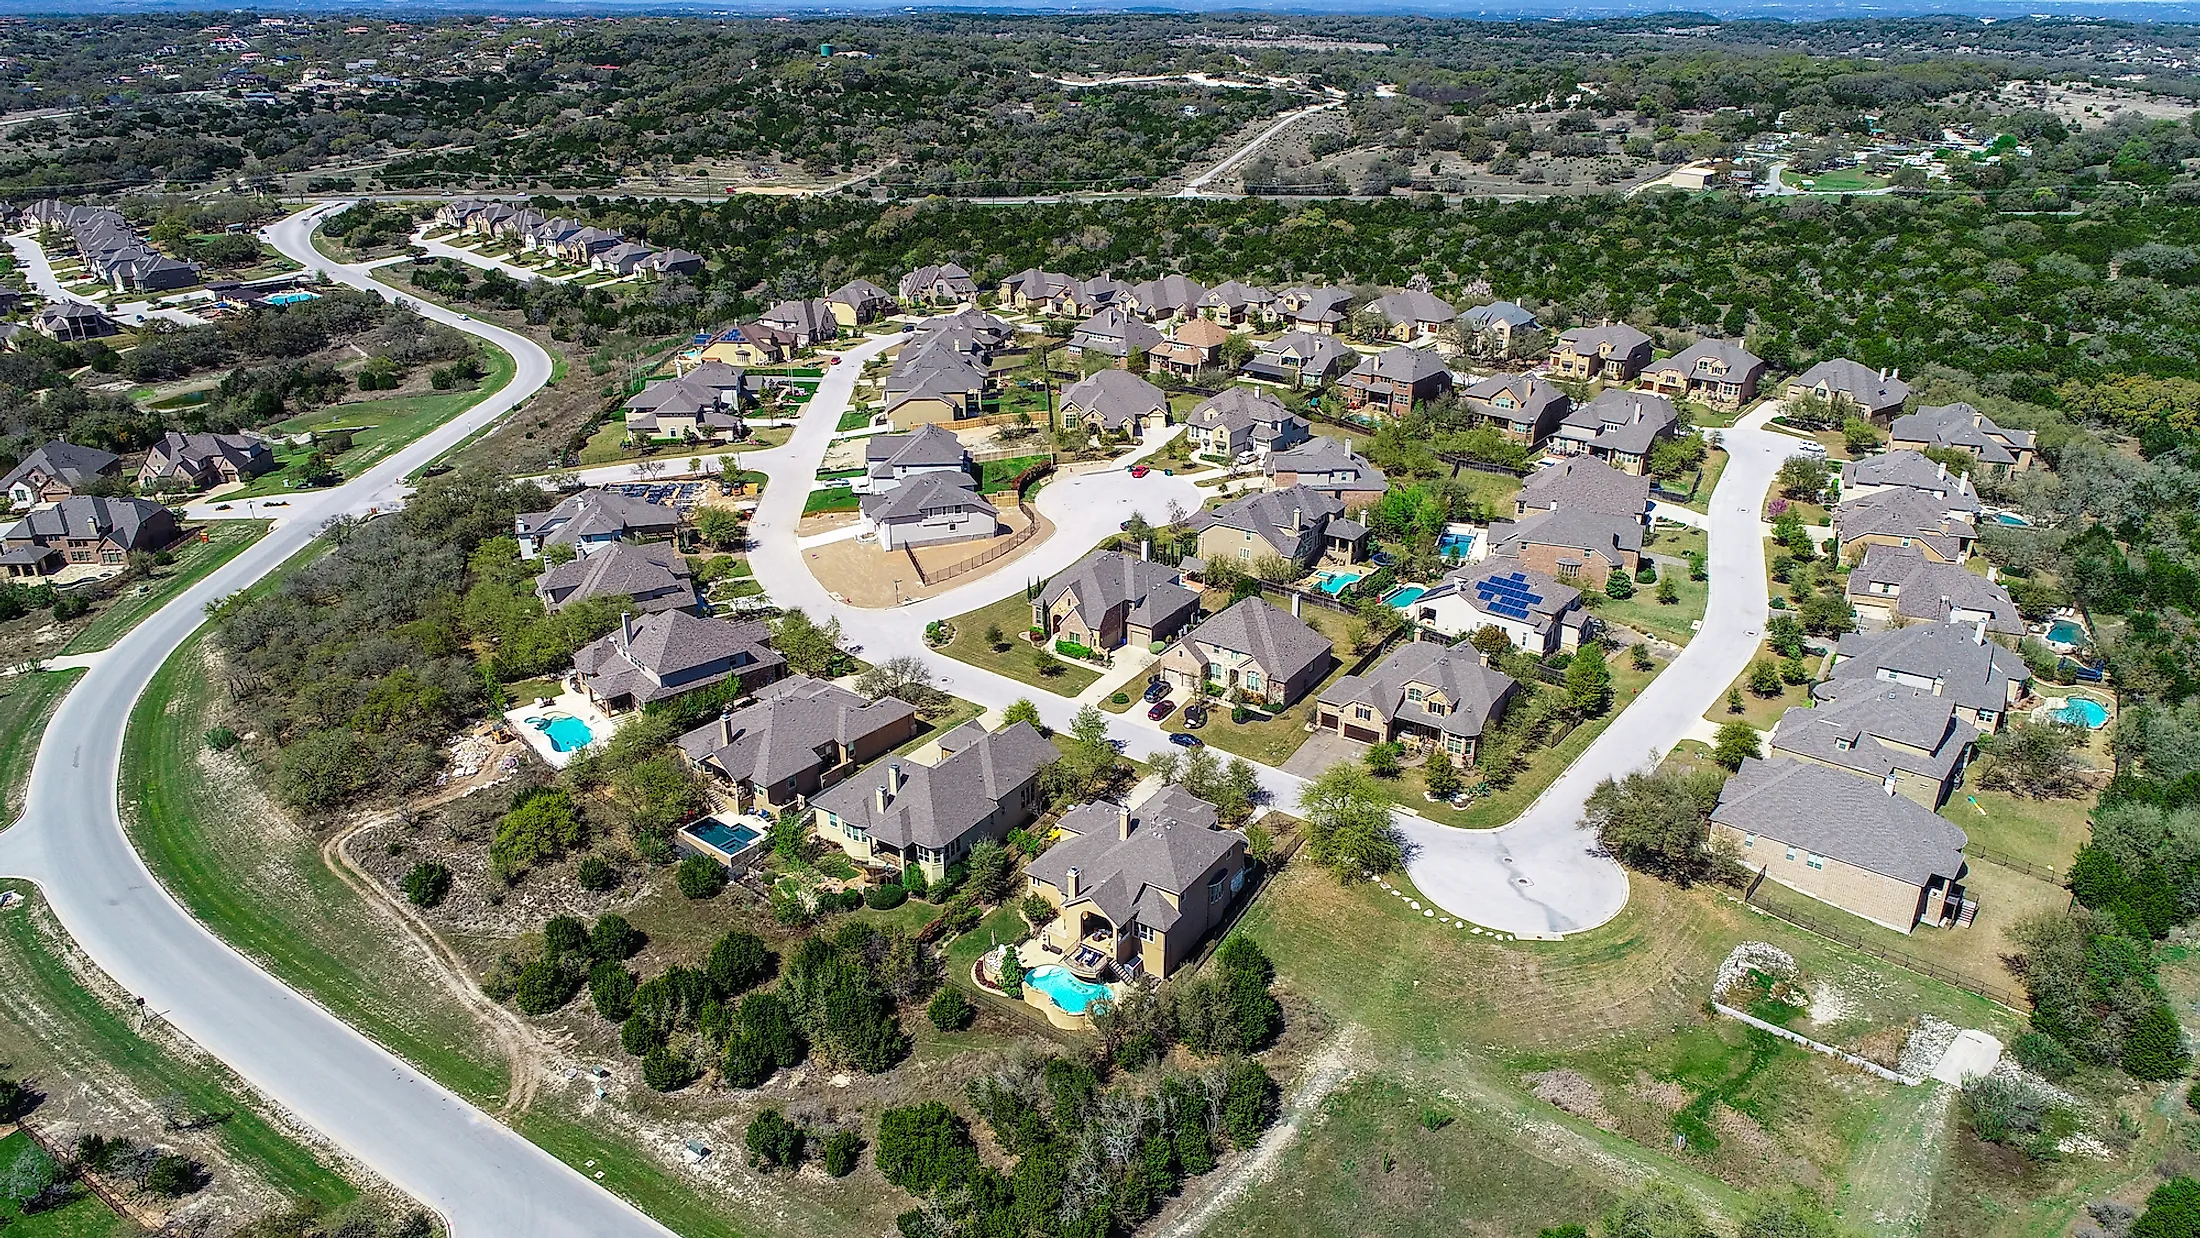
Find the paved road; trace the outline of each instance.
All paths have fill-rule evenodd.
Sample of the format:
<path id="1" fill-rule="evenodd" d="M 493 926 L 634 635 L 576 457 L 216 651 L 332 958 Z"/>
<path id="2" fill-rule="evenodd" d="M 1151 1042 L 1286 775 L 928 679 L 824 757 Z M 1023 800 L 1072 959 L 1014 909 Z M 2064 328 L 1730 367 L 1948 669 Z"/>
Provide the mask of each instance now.
<path id="1" fill-rule="evenodd" d="M 169 319 L 183 325 L 205 325 L 206 320 L 177 307 L 158 304 L 149 299 L 112 305 L 69 290 L 63 287 L 42 247 L 31 233 L 8 236 L 8 243 L 33 290 L 52 302 L 75 302 L 92 305 L 124 323 L 140 321 L 149 316 Z"/>
<path id="2" fill-rule="evenodd" d="M 32 773 L 24 816 L 0 836 L 0 871 L 35 879 L 69 933 L 107 974 L 268 1097 L 446 1219 L 454 1234 L 474 1238 L 511 1235 L 581 1238 L 669 1232 L 412 1068 L 231 950 L 170 899 L 130 846 L 117 817 L 117 784 L 122 737 L 130 706 L 165 659 L 199 626 L 205 605 L 265 575 L 306 544 L 328 518 L 394 502 L 404 493 L 403 477 L 514 407 L 549 380 L 550 358 L 526 338 L 423 304 L 420 312 L 497 343 L 517 359 L 517 374 L 502 391 L 341 487 L 301 496 L 269 535 L 149 618 L 113 647 L 66 698 L 47 729 Z M 324 206 L 277 224 L 268 234 L 286 254 L 345 282 L 395 297 L 360 270 L 334 265 L 311 249 L 307 234 Z"/>

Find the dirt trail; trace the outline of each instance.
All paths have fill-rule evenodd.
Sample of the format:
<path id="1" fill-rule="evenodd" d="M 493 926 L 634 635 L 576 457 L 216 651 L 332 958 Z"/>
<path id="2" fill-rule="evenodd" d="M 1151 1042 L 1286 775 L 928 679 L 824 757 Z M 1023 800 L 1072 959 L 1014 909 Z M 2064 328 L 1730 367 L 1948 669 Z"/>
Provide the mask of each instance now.
<path id="1" fill-rule="evenodd" d="M 322 861 L 369 905 L 392 917 L 416 940 L 430 960 L 435 978 L 477 1017 L 507 1062 L 511 1084 L 505 1101 L 495 1112 L 500 1118 L 524 1112 L 532 1102 L 541 1080 L 536 1064 L 545 1059 L 538 1037 L 511 1011 L 481 994 L 459 954 L 439 937 L 423 917 L 387 889 L 353 859 L 348 850 L 348 840 L 380 819 L 367 817 L 337 831 L 321 847 Z"/>

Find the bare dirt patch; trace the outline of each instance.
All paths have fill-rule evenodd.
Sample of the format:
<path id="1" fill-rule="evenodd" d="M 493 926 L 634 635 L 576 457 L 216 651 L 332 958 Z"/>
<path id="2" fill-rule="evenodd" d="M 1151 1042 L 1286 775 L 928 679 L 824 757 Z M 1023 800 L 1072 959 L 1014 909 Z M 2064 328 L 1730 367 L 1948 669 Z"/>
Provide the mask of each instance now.
<path id="1" fill-rule="evenodd" d="M 850 538 L 814 546 L 805 551 L 805 563 L 823 586 L 855 606 L 879 608 L 895 607 L 910 599 L 925 598 L 980 580 L 1014 563 L 1045 543 L 1054 531 L 1050 521 L 1034 512 L 1030 518 L 1015 507 L 1002 507 L 1000 521 L 1009 532 L 992 539 L 918 548 L 914 552 L 881 550 L 875 542 Z M 1039 531 L 1016 552 L 972 571 L 942 579 L 929 586 L 922 584 L 911 562 L 912 556 L 928 571 L 940 571 L 999 546 L 1024 527 L 1028 519 L 1036 519 Z"/>
<path id="2" fill-rule="evenodd" d="M 1616 1129 L 1617 1121 L 1605 1105 L 1601 1094 L 1596 1085 L 1579 1072 L 1568 1069 L 1555 1069 L 1522 1077 L 1523 1085 L 1528 1087 L 1537 1099 L 1606 1129 Z"/>

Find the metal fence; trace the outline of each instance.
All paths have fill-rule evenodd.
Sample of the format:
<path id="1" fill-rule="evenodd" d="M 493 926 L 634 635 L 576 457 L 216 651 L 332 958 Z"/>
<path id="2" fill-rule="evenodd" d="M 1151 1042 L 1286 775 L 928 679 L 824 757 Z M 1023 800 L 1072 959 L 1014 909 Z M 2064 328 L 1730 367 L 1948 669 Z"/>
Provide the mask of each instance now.
<path id="1" fill-rule="evenodd" d="M 2028 1008 L 2024 998 L 2015 992 L 1982 982 L 1913 955 L 1872 943 L 1854 933 L 1797 909 L 1761 900 L 1757 896 L 1764 877 L 1761 871 L 1743 896 L 1746 904 L 1799 928 L 1848 948 L 1906 969 L 2003 1006 L 2022 1015 Z"/>
<path id="2" fill-rule="evenodd" d="M 1026 494 L 1030 487 L 1054 470 L 1056 462 L 1051 458 L 1020 473 L 1014 484 L 1016 507 L 1025 515 L 1026 525 L 1003 543 L 937 571 L 927 572 L 908 548 L 903 548 L 919 580 L 927 587 L 985 566 L 1017 551 L 1037 535 L 1038 523 L 1037 513 L 1027 505 Z"/>
<path id="3" fill-rule="evenodd" d="M 2055 884 L 2060 885 L 2064 879 L 2055 869 L 2006 856 L 1971 842 L 1964 849 L 1965 855 L 1971 859 L 1980 860 Z"/>

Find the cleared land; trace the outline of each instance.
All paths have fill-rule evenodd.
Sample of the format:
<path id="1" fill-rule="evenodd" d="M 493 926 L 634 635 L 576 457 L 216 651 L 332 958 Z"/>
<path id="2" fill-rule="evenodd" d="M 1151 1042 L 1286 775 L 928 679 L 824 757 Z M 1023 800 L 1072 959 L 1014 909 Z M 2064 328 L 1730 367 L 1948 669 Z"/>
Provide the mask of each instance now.
<path id="1" fill-rule="evenodd" d="M 1056 673 L 1042 676 L 1036 668 L 1034 646 L 1020 636 L 1031 628 L 1032 605 L 1019 592 L 987 606 L 954 617 L 955 638 L 940 651 L 950 657 L 1059 695 L 1072 698 L 1101 677 L 1098 671 L 1060 657 L 1055 658 Z M 989 628 L 998 627 L 1005 647 L 997 649 L 984 638 Z"/>

